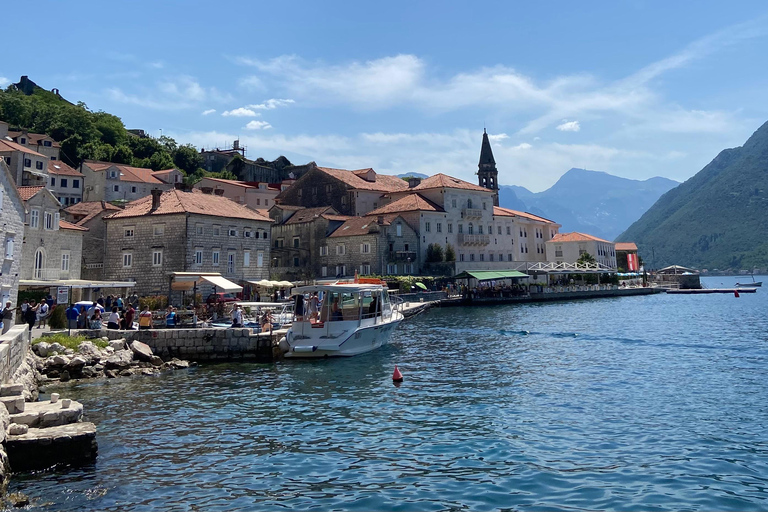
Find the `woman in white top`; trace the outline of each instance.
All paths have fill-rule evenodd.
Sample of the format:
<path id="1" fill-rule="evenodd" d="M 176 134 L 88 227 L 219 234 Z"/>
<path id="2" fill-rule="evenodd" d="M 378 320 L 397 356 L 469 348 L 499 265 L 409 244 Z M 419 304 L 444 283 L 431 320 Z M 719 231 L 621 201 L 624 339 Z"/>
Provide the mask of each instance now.
<path id="1" fill-rule="evenodd" d="M 109 329 L 113 329 L 118 330 L 120 322 L 120 316 L 118 311 L 118 307 L 114 306 L 108 318 L 108 322 L 107 327 Z"/>
<path id="2" fill-rule="evenodd" d="M 243 313 L 240 305 L 236 305 L 232 313 L 232 327 L 236 328 L 243 327 Z"/>

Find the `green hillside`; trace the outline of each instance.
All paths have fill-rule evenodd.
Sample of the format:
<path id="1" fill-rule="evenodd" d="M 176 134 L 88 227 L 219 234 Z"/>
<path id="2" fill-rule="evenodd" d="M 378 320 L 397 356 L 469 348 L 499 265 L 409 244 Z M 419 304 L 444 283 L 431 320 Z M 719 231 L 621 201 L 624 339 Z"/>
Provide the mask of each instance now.
<path id="1" fill-rule="evenodd" d="M 174 167 L 183 171 L 191 182 L 208 175 L 225 178 L 235 178 L 231 173 L 207 173 L 201 168 L 202 158 L 196 148 L 190 145 L 180 145 L 170 137 L 140 137 L 128 132 L 119 117 L 105 112 L 93 112 L 82 102 L 74 104 L 61 97 L 58 93 L 45 90 L 26 77 L 22 77 L 20 81 L 0 91 L 0 119 L 8 123 L 12 129 L 25 129 L 33 133 L 45 133 L 61 144 L 61 157 L 64 162 L 76 168 L 82 160 L 89 159 L 127 164 L 138 167 L 162 170 Z"/>
<path id="2" fill-rule="evenodd" d="M 653 269 L 672 264 L 711 269 L 745 269 L 768 267 L 768 122 L 755 132 L 742 147 L 725 150 L 693 177 L 665 194 L 636 222 L 616 240 L 637 242 L 642 259 Z"/>

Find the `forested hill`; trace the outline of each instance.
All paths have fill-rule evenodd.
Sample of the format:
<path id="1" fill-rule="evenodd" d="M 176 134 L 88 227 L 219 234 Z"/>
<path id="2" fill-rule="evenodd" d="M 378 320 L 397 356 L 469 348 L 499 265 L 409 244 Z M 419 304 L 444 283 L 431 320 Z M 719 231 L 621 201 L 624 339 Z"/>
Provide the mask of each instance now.
<path id="1" fill-rule="evenodd" d="M 25 129 L 33 133 L 46 133 L 60 143 L 62 160 L 76 168 L 84 158 L 126 164 L 138 167 L 160 170 L 176 167 L 181 170 L 193 181 L 205 175 L 215 175 L 201 170 L 202 157 L 195 147 L 188 145 L 179 145 L 171 137 L 139 137 L 128 132 L 119 117 L 105 112 L 91 112 L 83 102 L 73 104 L 61 97 L 58 93 L 45 90 L 24 76 L 20 82 L 0 91 L 0 120 L 7 122 L 14 129 Z M 230 172 L 214 174 L 219 177 L 234 178 Z"/>
<path id="2" fill-rule="evenodd" d="M 711 269 L 746 269 L 768 267 L 768 122 L 753 134 L 742 147 L 725 150 L 693 177 L 665 194 L 636 222 L 618 237 L 617 241 L 633 241 L 637 243 L 641 256 L 649 267 L 658 268 L 672 264 Z"/>

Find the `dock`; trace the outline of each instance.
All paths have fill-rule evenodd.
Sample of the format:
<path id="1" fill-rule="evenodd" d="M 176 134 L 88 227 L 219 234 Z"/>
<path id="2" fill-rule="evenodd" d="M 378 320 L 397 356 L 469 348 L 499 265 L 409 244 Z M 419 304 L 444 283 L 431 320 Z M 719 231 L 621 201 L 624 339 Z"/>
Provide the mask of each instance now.
<path id="1" fill-rule="evenodd" d="M 712 288 L 690 289 L 669 289 L 665 292 L 669 294 L 713 294 L 717 293 L 721 294 L 750 293 L 756 293 L 757 288 L 753 287 L 739 287 L 737 288 Z"/>

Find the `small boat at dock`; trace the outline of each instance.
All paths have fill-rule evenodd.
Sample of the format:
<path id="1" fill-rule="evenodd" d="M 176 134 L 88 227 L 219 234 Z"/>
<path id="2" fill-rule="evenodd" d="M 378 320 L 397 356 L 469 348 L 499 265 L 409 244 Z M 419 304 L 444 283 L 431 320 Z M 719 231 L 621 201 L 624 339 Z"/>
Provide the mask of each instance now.
<path id="1" fill-rule="evenodd" d="M 298 287 L 291 290 L 295 296 L 308 297 L 301 306 L 295 308 L 295 318 L 285 337 L 280 340 L 280 346 L 286 358 L 308 358 L 353 356 L 374 350 L 388 343 L 392 333 L 403 319 L 403 315 L 398 306 L 391 302 L 386 284 L 376 279 L 362 279 L 357 282 L 339 282 Z M 311 311 L 310 304 L 316 294 L 320 302 L 317 313 Z"/>

